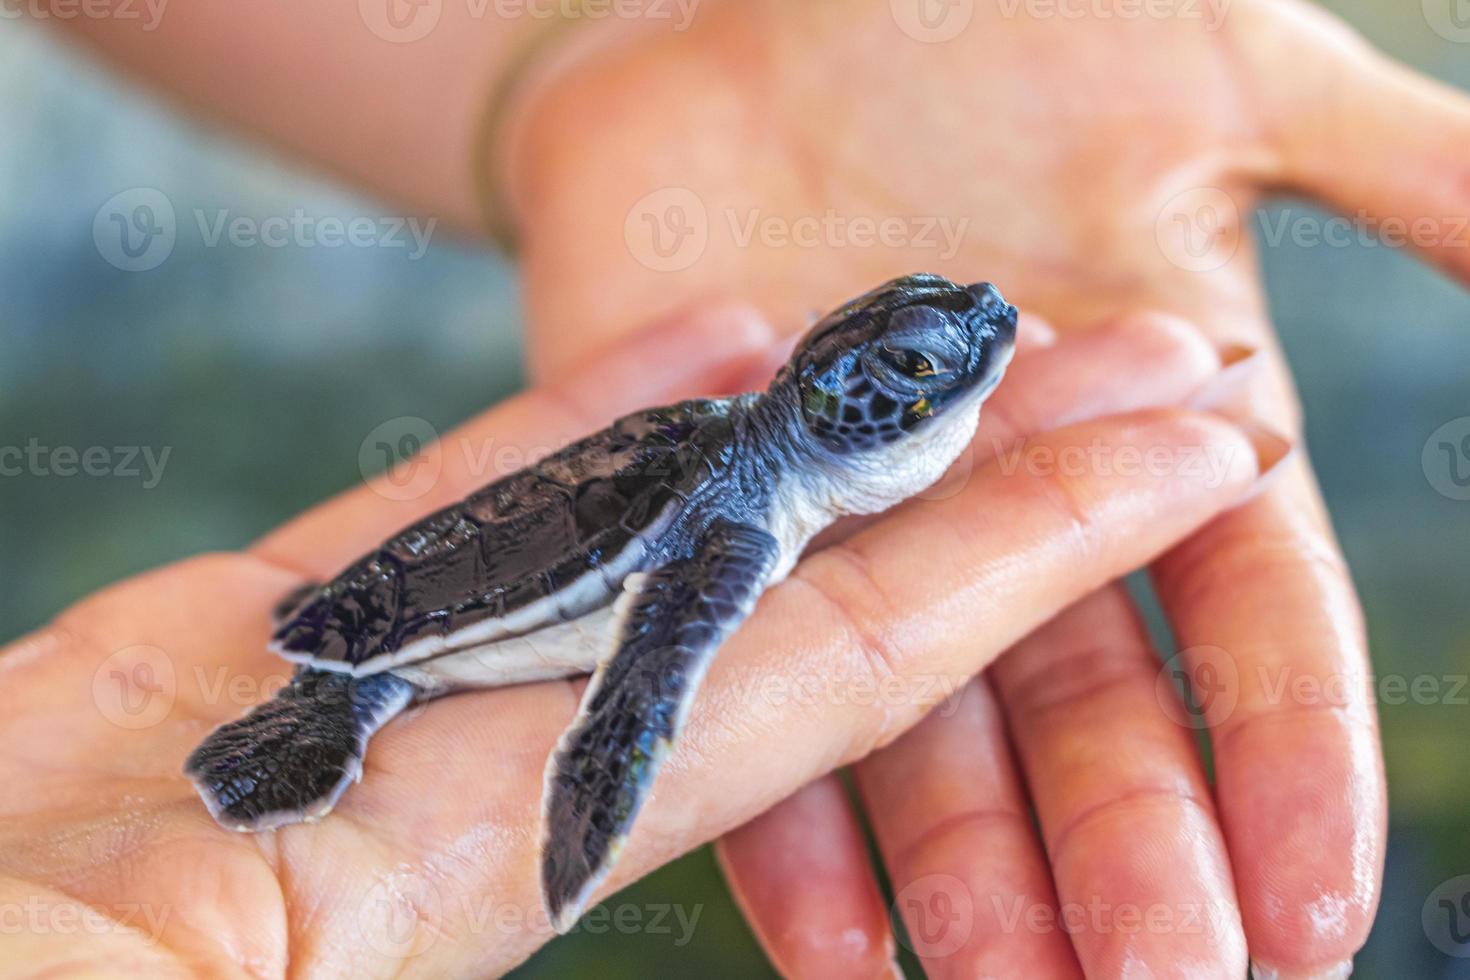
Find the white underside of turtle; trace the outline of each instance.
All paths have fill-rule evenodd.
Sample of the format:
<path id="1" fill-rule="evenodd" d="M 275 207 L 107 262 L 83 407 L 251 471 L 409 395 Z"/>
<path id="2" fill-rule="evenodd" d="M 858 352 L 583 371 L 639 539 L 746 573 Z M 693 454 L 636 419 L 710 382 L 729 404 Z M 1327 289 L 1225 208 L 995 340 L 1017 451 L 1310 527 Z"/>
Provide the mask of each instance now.
<path id="1" fill-rule="evenodd" d="M 752 611 L 761 592 L 786 578 L 813 537 L 843 515 L 879 513 L 935 484 L 974 436 L 981 403 L 999 381 L 1013 350 L 1015 313 L 987 283 L 964 288 L 932 275 L 894 280 L 819 321 L 765 394 L 689 402 L 638 413 L 405 529 L 331 580 L 292 598 L 270 648 L 301 668 L 277 697 L 211 734 L 190 757 L 185 768 L 215 819 L 231 829 L 257 831 L 325 817 L 361 772 L 369 738 L 410 704 L 461 691 L 594 674 L 575 719 L 548 760 L 543 816 L 542 891 L 554 926 L 569 929 L 612 866 L 664 759 L 689 715 L 700 682 L 719 646 Z"/>

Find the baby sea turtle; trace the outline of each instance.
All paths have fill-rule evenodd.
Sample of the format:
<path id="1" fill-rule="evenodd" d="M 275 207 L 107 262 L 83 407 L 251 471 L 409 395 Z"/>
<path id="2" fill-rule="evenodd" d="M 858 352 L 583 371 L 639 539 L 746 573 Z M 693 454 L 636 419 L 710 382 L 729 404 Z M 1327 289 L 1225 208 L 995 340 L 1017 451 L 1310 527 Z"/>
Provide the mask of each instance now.
<path id="1" fill-rule="evenodd" d="M 761 592 L 786 577 L 811 537 L 842 515 L 880 512 L 934 484 L 971 440 L 982 402 L 998 383 L 1013 351 L 1017 313 L 988 282 L 962 287 L 937 275 L 896 279 L 845 305 L 814 325 L 765 393 L 692 401 L 638 412 L 402 530 L 326 583 L 293 593 L 284 604 L 270 649 L 302 667 L 272 700 L 214 731 L 189 757 L 185 769 L 213 816 L 225 827 L 252 832 L 324 816 L 361 772 L 368 737 L 411 704 L 458 691 L 593 673 L 578 714 L 548 762 L 543 807 L 542 891 L 552 923 L 568 930 L 613 863 L 718 646 L 752 611 Z"/>

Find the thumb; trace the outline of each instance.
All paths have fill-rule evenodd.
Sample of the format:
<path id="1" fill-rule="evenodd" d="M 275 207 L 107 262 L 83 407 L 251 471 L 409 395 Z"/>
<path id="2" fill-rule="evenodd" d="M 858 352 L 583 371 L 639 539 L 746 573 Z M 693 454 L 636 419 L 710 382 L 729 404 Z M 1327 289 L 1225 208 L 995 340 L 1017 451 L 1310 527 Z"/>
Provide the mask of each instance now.
<path id="1" fill-rule="evenodd" d="M 1245 61 L 1261 90 L 1256 93 L 1276 142 L 1285 181 L 1350 216 L 1361 215 L 1384 244 L 1409 245 L 1462 281 L 1470 282 L 1470 170 L 1464 149 L 1470 145 L 1470 96 L 1419 74 L 1380 54 L 1333 16 L 1311 5 L 1296 1 L 1242 4 L 1228 23 L 1233 56 Z M 1432 21 L 1438 4 L 1448 26 L 1457 0 L 1426 0 L 1425 15 Z M 1462 32 L 1464 43 L 1470 43 L 1469 23 Z"/>
<path id="2" fill-rule="evenodd" d="M 672 314 L 639 331 L 603 345 L 575 360 L 571 369 L 534 379 L 549 388 L 572 394 L 588 416 L 611 415 L 676 398 L 733 393 L 764 385 L 784 358 L 785 347 L 777 344 L 774 329 L 756 309 L 742 304 L 718 304 L 693 308 Z"/>
<path id="3" fill-rule="evenodd" d="M 422 449 L 376 476 L 364 469 L 366 482 L 301 515 L 257 542 L 251 550 L 254 554 L 313 577 L 329 575 L 410 522 L 452 503 L 552 450 L 610 423 L 624 413 L 689 397 L 725 394 L 761 384 L 771 376 L 770 361 L 784 349 L 764 320 L 748 307 L 719 305 L 677 314 L 583 357 L 581 361 L 437 438 L 426 420 L 407 417 L 385 420 L 370 432 L 363 445 L 386 438 L 395 445 L 399 431 L 422 431 Z M 324 456 L 355 447 L 323 447 Z"/>

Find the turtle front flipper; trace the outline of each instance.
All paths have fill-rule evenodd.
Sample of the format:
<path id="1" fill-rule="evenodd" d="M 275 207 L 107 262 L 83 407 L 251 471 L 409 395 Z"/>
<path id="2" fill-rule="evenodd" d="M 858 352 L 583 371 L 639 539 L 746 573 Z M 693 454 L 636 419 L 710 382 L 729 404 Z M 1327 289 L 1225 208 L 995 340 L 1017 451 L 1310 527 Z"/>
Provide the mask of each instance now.
<path id="1" fill-rule="evenodd" d="M 764 529 L 725 521 L 715 523 L 692 555 L 627 582 L 615 653 L 596 670 L 575 722 L 563 736 L 548 766 L 543 817 L 542 891 L 553 926 L 564 933 L 576 922 L 591 894 L 610 869 L 665 755 L 680 731 L 700 681 L 720 643 L 748 616 L 766 585 L 780 550 L 776 540 Z"/>
<path id="2" fill-rule="evenodd" d="M 242 831 L 261 831 L 326 815 L 350 783 L 359 779 L 368 738 L 413 701 L 415 686 L 389 673 L 356 678 L 343 674 L 303 669 L 274 697 L 238 720 L 216 728 L 189 757 L 184 768 L 213 817 L 224 827 Z"/>

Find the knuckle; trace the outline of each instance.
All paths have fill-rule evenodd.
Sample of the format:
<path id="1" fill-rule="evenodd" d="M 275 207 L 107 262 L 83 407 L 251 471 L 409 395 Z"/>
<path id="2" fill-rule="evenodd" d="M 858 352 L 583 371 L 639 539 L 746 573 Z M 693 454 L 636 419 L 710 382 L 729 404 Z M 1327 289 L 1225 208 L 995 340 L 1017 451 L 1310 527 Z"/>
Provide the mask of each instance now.
<path id="1" fill-rule="evenodd" d="M 1126 817 L 1129 822 L 1136 822 L 1146 817 L 1151 811 L 1162 816 L 1164 825 L 1177 827 L 1213 823 L 1215 819 L 1212 804 L 1194 791 L 1178 785 L 1123 785 L 1107 795 L 1066 815 L 1053 827 L 1047 829 L 1048 851 L 1059 868 L 1072 852 L 1074 845 L 1087 853 L 1097 849 L 1088 845 L 1088 832 L 1113 820 Z M 1104 836 L 1110 841 L 1114 834 L 1104 831 Z"/>
<path id="2" fill-rule="evenodd" d="M 1015 712 L 1031 717 L 1046 715 L 1069 717 L 1101 701 L 1110 701 L 1112 695 L 1122 690 L 1137 688 L 1152 688 L 1155 662 L 1149 650 L 1139 642 L 1130 642 L 1125 646 L 1100 644 L 1077 649 L 1048 660 L 1046 669 L 1008 686 L 1008 701 Z"/>
<path id="3" fill-rule="evenodd" d="M 1262 525 L 1233 514 L 1181 545 L 1164 560 L 1166 575 L 1162 584 L 1170 604 L 1178 608 L 1189 608 L 1216 594 L 1238 595 L 1243 585 L 1254 595 L 1269 596 L 1278 602 L 1282 595 L 1300 594 L 1304 588 L 1318 595 L 1313 605 L 1324 606 L 1322 599 L 1328 599 L 1333 609 L 1349 610 L 1355 636 L 1362 638 L 1364 626 L 1345 560 L 1323 533 L 1297 523 Z"/>
<path id="4" fill-rule="evenodd" d="M 1084 484 L 1086 478 L 1068 474 L 1052 468 L 1036 477 L 1037 488 L 1042 499 L 1058 520 L 1062 536 L 1066 539 L 1069 552 L 1075 555 L 1081 565 L 1097 552 L 1099 531 L 1093 505 Z"/>
<path id="5" fill-rule="evenodd" d="M 831 610 L 843 635 L 847 638 L 842 660 L 833 673 L 849 682 L 876 689 L 901 676 L 913 655 L 899 639 L 891 600 L 861 552 L 845 543 L 836 543 L 799 565 L 791 577 Z M 855 729 L 846 757 L 860 759 L 897 735 L 886 700 L 878 699 L 883 710 L 864 713 L 867 720 Z"/>
<path id="6" fill-rule="evenodd" d="M 1140 310 L 1122 316 L 1108 324 L 1112 329 L 1124 334 L 1135 357 L 1189 369 L 1194 373 L 1203 373 L 1219 368 L 1219 358 L 1212 344 L 1192 322 L 1173 314 L 1155 310 Z"/>

